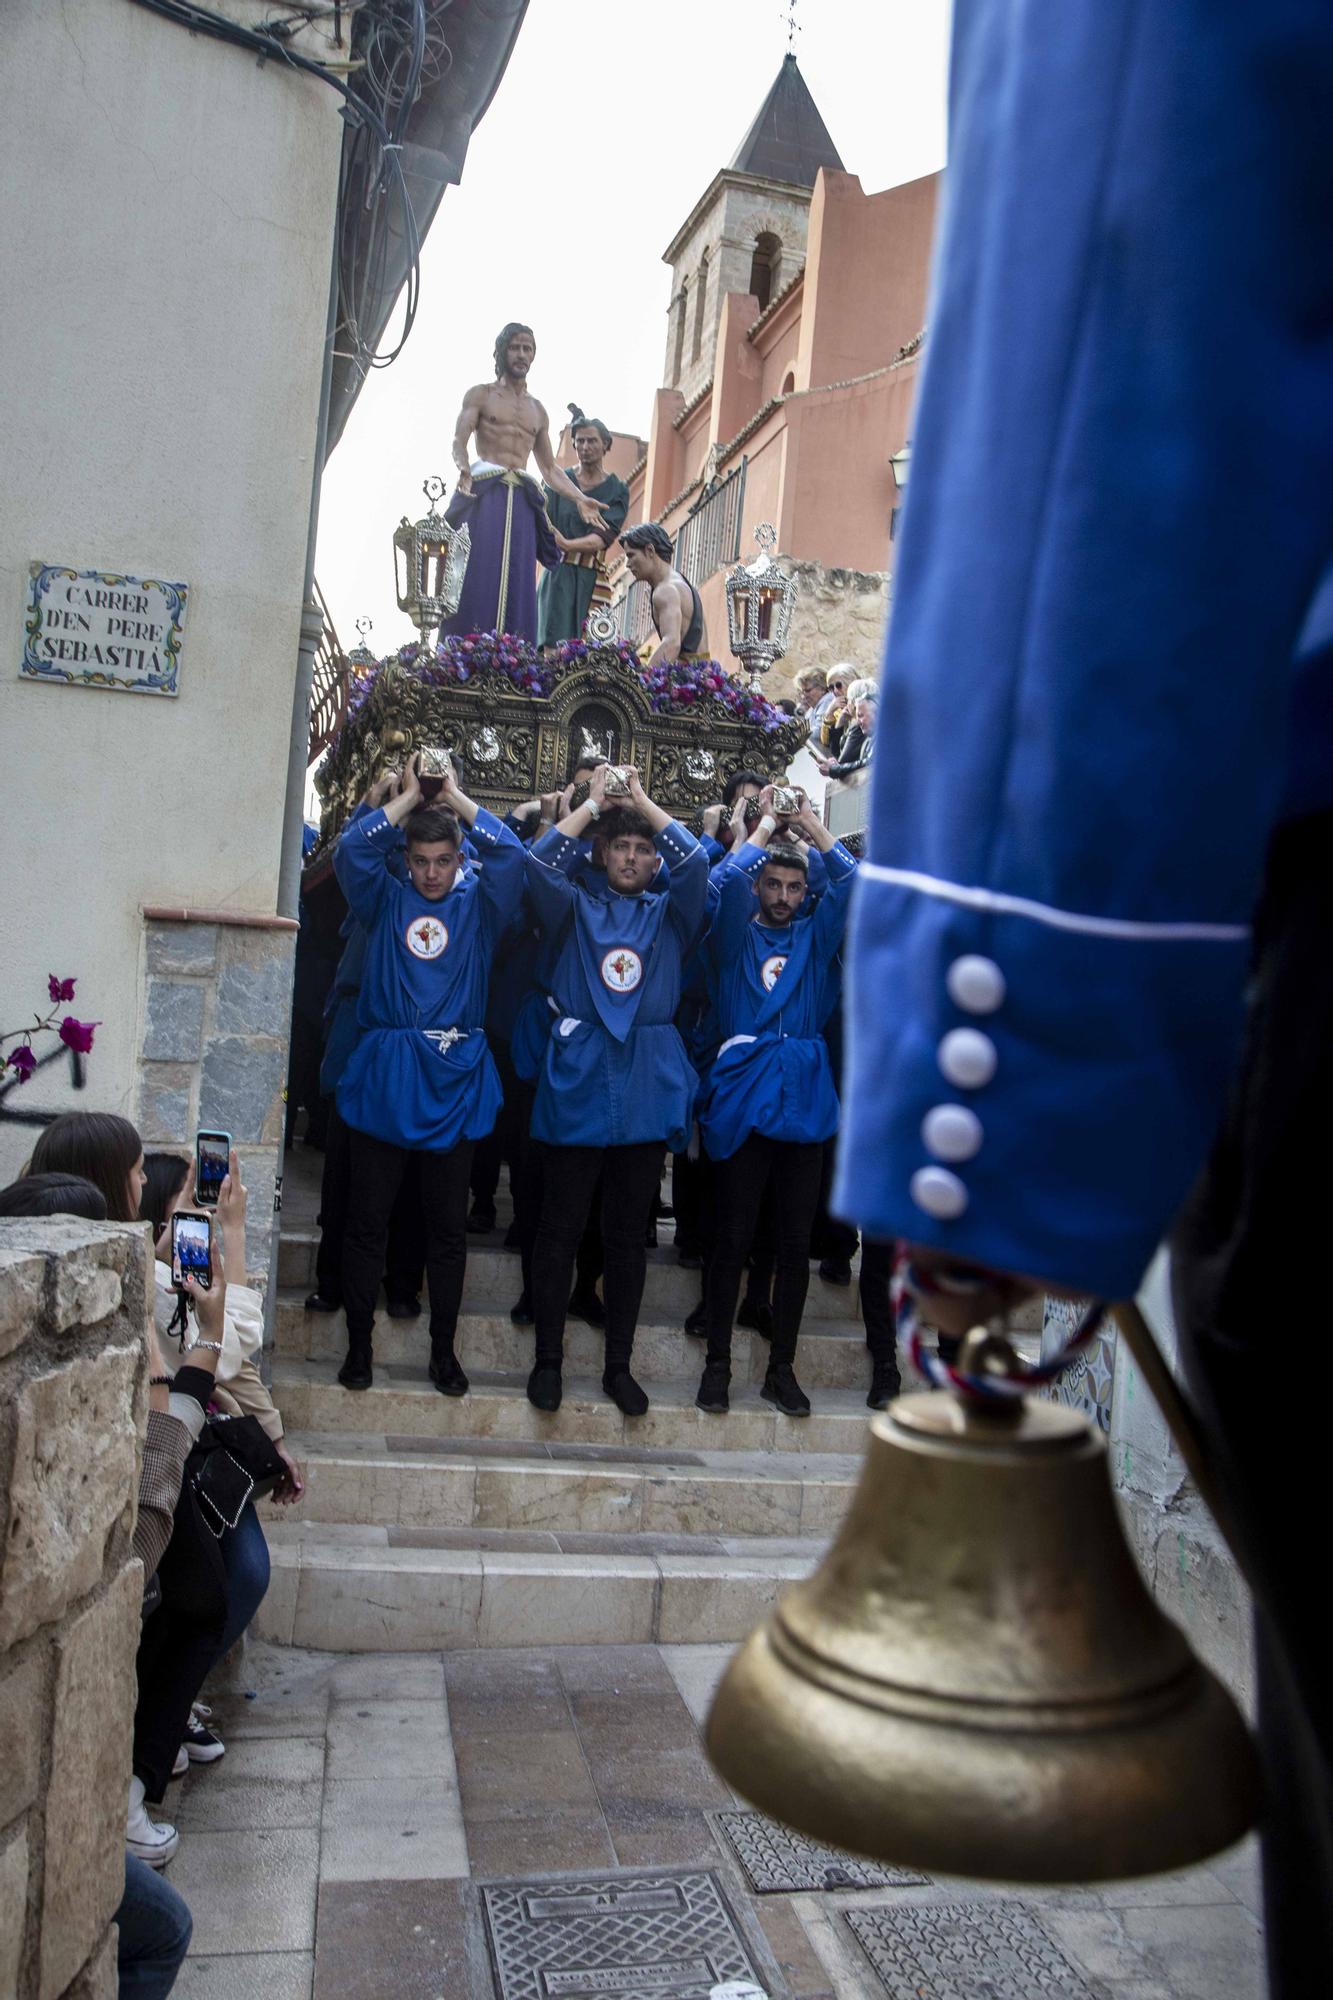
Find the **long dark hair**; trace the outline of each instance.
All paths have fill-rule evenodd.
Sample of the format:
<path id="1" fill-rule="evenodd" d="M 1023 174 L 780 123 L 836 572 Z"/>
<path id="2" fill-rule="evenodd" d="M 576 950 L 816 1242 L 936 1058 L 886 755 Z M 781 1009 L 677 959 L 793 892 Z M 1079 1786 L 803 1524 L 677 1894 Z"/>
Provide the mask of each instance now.
<path id="1" fill-rule="evenodd" d="M 535 346 L 535 336 L 531 327 L 519 322 L 509 322 L 502 329 L 496 339 L 494 349 L 494 367 L 495 377 L 497 382 L 506 371 L 508 345 L 517 334 L 526 333 L 532 338 Z"/>
<path id="2" fill-rule="evenodd" d="M 61 1172 L 45 1172 L 25 1175 L 0 1192 L 0 1218 L 35 1218 L 61 1215 L 101 1221 L 107 1219 L 107 1202 L 99 1187 L 82 1176 Z"/>
<path id="3" fill-rule="evenodd" d="M 142 1143 L 136 1128 L 127 1120 L 115 1114 L 100 1112 L 74 1112 L 63 1114 L 44 1130 L 34 1149 L 30 1163 L 31 1173 L 62 1172 L 83 1176 L 99 1188 L 106 1199 L 108 1220 L 131 1223 L 140 1219 L 131 1204 L 129 1176 L 142 1152 Z"/>
<path id="4" fill-rule="evenodd" d="M 189 1162 L 179 1155 L 163 1152 L 153 1152 L 144 1154 L 145 1185 L 141 1198 L 139 1219 L 151 1222 L 155 1242 L 165 1228 L 171 1204 L 184 1186 L 188 1175 Z"/>

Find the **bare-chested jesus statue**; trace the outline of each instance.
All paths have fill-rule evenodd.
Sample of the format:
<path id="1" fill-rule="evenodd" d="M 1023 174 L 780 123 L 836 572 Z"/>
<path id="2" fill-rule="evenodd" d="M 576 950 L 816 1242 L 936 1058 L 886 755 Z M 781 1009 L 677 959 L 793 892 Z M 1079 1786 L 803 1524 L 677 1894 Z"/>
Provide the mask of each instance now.
<path id="1" fill-rule="evenodd" d="M 458 611 L 441 629 L 449 634 L 501 630 L 535 644 L 537 633 L 536 564 L 552 569 L 563 559 L 545 510 L 542 486 L 525 471 L 530 455 L 547 484 L 573 502 L 589 528 L 601 524 L 605 508 L 582 492 L 555 462 L 545 408 L 527 390 L 527 377 L 537 349 L 529 327 L 512 322 L 503 328 L 494 347 L 495 380 L 468 389 L 457 421 L 452 455 L 460 477 L 446 517 L 454 525 L 468 522 L 472 548 Z M 478 459 L 469 459 L 469 443 L 475 433 Z"/>

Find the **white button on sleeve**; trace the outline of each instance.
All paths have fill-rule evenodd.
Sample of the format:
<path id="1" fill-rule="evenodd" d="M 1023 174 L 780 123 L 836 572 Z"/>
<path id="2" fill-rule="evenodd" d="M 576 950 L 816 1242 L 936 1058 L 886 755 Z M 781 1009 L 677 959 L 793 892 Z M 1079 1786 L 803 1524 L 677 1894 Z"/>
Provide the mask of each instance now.
<path id="1" fill-rule="evenodd" d="M 926 1148 L 936 1159 L 952 1163 L 963 1162 L 975 1156 L 982 1146 L 983 1130 L 980 1119 L 967 1107 L 956 1104 L 942 1104 L 934 1107 L 926 1114 L 921 1127 L 921 1137 Z"/>
<path id="2" fill-rule="evenodd" d="M 949 1031 L 941 1040 L 937 1053 L 940 1070 L 947 1081 L 959 1088 L 978 1089 L 989 1083 L 995 1075 L 998 1059 L 995 1046 L 990 1038 L 976 1029 L 960 1028 Z"/>
<path id="3" fill-rule="evenodd" d="M 1007 991 L 1003 973 L 994 961 L 981 955 L 965 955 L 953 960 L 946 974 L 946 986 L 949 996 L 962 1011 L 976 1015 L 985 1015 L 995 1012 L 1003 1003 Z"/>
<path id="4" fill-rule="evenodd" d="M 936 1220 L 952 1220 L 963 1214 L 968 1204 L 967 1189 L 959 1177 L 942 1167 L 929 1166 L 920 1169 L 913 1175 L 910 1184 L 910 1193 L 913 1201 L 921 1210 Z"/>

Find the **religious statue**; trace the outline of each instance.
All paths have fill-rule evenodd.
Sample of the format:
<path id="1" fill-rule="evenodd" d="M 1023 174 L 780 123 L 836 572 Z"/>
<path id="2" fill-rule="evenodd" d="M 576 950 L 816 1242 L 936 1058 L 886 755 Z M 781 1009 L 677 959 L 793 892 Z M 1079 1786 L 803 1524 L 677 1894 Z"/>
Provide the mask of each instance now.
<path id="1" fill-rule="evenodd" d="M 601 420 L 587 418 L 577 404 L 570 404 L 571 434 L 577 465 L 568 469 L 568 476 L 581 492 L 602 504 L 605 516 L 593 527 L 585 526 L 570 499 L 547 483 L 546 507 L 563 560 L 559 568 L 547 571 L 540 579 L 537 592 L 539 645 L 555 644 L 582 636 L 596 581 L 600 556 L 618 537 L 628 509 L 629 495 L 625 482 L 605 469 L 604 458 L 612 443 L 612 433 Z"/>
<path id="2" fill-rule="evenodd" d="M 620 537 L 633 578 L 650 586 L 653 623 L 660 641 L 647 663 L 648 668 L 709 656 L 705 623 L 698 591 L 674 566 L 674 543 L 661 526 L 652 522 L 638 525 Z"/>
<path id="3" fill-rule="evenodd" d="M 604 507 L 584 493 L 554 462 L 546 410 L 527 390 L 527 377 L 537 349 L 530 327 L 509 322 L 497 337 L 494 354 L 495 380 L 468 389 L 455 428 L 452 457 L 459 471 L 457 489 L 445 516 L 451 525 L 469 524 L 471 552 L 457 613 L 441 627 L 442 633 L 458 635 L 474 631 L 501 631 L 534 644 L 537 631 L 535 568 L 538 562 L 551 569 L 564 560 L 546 513 L 541 486 L 525 471 L 531 455 L 549 488 L 573 504 L 581 522 L 594 529 L 604 520 Z M 475 433 L 479 457 L 469 459 L 469 443 Z"/>

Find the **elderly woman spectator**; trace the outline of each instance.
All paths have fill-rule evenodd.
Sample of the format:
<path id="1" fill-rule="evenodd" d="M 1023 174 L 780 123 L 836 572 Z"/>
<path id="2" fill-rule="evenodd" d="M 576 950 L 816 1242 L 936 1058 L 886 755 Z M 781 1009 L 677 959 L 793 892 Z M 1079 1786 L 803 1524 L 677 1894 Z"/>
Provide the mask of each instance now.
<path id="1" fill-rule="evenodd" d="M 878 685 L 873 679 L 866 678 L 853 682 L 848 691 L 848 700 L 854 720 L 842 743 L 838 759 L 815 756 L 822 774 L 831 779 L 844 780 L 866 771 L 873 757 L 878 701 Z"/>

